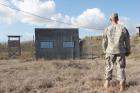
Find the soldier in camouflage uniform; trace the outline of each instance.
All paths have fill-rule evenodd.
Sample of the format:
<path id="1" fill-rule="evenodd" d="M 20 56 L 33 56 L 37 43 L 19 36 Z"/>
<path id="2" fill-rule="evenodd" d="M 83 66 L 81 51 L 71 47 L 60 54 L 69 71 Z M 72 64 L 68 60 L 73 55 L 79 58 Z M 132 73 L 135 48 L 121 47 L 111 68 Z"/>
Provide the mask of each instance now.
<path id="1" fill-rule="evenodd" d="M 110 84 L 109 83 L 111 79 L 112 81 L 112 75 L 113 67 L 116 62 L 117 65 L 117 78 L 120 82 L 120 91 L 124 90 L 125 86 L 126 77 L 125 76 L 125 67 L 126 65 L 125 56 L 128 56 L 130 53 L 130 44 L 129 33 L 127 29 L 122 25 L 118 24 L 118 19 L 119 21 L 118 15 L 119 14 L 115 13 L 110 17 L 111 24 L 110 26 L 106 28 L 104 33 L 103 36 L 103 50 L 106 55 L 107 63 L 106 61 L 105 72 L 105 78 L 106 80 L 104 86 L 106 88 L 108 88 Z"/>

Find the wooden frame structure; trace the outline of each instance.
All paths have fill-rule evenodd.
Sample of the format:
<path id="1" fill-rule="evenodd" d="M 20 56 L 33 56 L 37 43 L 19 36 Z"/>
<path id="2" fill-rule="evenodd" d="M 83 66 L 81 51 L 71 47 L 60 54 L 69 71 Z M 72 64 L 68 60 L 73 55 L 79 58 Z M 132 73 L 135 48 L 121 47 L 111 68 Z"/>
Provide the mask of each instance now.
<path id="1" fill-rule="evenodd" d="M 140 25 L 139 27 L 135 27 L 139 29 L 139 38 L 140 36 Z"/>
<path id="2" fill-rule="evenodd" d="M 21 51 L 20 38 L 22 36 L 16 35 L 8 35 L 8 54 L 9 58 L 17 58 L 15 57 L 21 56 Z"/>

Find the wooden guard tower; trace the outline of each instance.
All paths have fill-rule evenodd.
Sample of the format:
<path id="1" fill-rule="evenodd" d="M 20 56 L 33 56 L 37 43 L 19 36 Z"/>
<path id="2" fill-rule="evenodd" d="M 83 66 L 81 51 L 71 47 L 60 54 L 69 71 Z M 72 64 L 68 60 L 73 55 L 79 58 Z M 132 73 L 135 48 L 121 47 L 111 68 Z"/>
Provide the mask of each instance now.
<path id="1" fill-rule="evenodd" d="M 15 58 L 21 55 L 21 51 L 20 38 L 22 36 L 17 35 L 19 36 L 15 35 L 17 36 L 13 35 L 9 35 L 8 38 L 8 54 L 9 58 Z"/>
<path id="2" fill-rule="evenodd" d="M 139 27 L 135 27 L 139 29 L 139 38 L 140 36 L 140 25 Z"/>

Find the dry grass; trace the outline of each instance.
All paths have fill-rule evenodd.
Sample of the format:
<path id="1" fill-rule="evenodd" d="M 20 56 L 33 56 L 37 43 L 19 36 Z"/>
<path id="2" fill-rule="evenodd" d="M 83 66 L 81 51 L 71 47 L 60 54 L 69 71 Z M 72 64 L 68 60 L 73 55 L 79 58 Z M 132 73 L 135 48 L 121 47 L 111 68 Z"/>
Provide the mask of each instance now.
<path id="1" fill-rule="evenodd" d="M 44 60 L 28 62 L 21 62 L 17 60 L 0 61 L 0 93 L 119 93 L 118 90 L 118 84 L 114 77 L 114 79 L 112 82 L 112 87 L 107 91 L 103 88 L 104 62 L 106 61 L 102 60 L 98 59 L 99 60 L 80 60 L 72 61 L 74 60 L 64 61 L 59 60 L 49 61 L 44 61 Z M 140 93 L 140 70 L 139 68 L 140 64 L 138 60 L 132 61 L 134 60 L 129 60 L 127 64 L 127 90 L 122 93 Z M 117 70 L 113 71 L 116 72 L 116 71 Z M 115 73 L 114 76 L 115 78 Z"/>

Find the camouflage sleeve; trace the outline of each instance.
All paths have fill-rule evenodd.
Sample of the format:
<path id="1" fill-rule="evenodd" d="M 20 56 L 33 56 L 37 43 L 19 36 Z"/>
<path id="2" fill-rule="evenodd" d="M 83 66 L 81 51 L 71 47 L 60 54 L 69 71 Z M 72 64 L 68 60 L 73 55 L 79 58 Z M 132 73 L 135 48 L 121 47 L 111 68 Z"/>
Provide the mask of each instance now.
<path id="1" fill-rule="evenodd" d="M 103 52 L 106 53 L 106 49 L 108 44 L 107 34 L 106 33 L 107 29 L 106 28 L 103 34 L 103 38 L 102 43 Z"/>
<path id="2" fill-rule="evenodd" d="M 131 49 L 130 44 L 130 36 L 128 31 L 125 27 L 124 36 L 124 38 L 126 51 L 127 53 L 130 52 Z"/>

